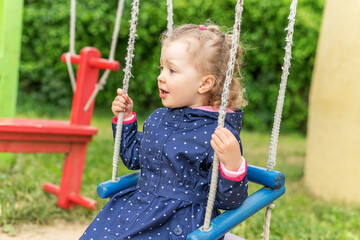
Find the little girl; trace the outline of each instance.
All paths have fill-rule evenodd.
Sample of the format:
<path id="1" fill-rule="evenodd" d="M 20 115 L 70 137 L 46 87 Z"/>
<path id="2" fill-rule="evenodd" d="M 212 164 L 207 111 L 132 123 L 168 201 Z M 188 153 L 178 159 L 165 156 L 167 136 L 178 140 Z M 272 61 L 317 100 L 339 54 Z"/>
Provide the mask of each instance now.
<path id="1" fill-rule="evenodd" d="M 242 148 L 239 136 L 242 121 L 243 111 L 237 108 L 245 103 L 242 97 L 242 90 L 238 79 L 233 76 L 224 128 L 217 128 L 218 111 L 221 101 L 221 94 L 225 79 L 231 44 L 231 36 L 223 34 L 217 26 L 201 26 L 189 24 L 175 28 L 170 36 L 162 34 L 162 48 L 160 62 L 160 74 L 157 78 L 160 98 L 165 107 L 156 110 L 146 119 L 142 133 L 137 130 L 136 114 L 132 112 L 133 100 L 119 88 L 111 109 L 115 116 L 124 111 L 124 123 L 120 153 L 123 163 L 130 169 L 141 169 L 141 176 L 136 186 L 117 193 L 104 207 L 84 233 L 81 239 L 165 239 L 186 239 L 186 235 L 203 225 L 210 182 L 213 156 L 215 151 L 220 161 L 220 173 L 213 217 L 219 214 L 219 209 L 233 209 L 239 207 L 247 197 L 247 164 L 242 155 Z M 113 131 L 116 132 L 117 117 L 113 118 Z M 236 63 L 235 74 L 240 72 Z"/>

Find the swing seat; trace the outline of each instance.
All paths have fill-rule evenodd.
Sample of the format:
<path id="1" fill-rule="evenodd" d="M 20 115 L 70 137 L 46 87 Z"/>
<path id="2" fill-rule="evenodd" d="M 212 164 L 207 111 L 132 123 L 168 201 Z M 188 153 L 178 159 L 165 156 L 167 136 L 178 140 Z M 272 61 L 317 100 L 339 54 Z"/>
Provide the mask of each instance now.
<path id="1" fill-rule="evenodd" d="M 187 240 L 203 240 L 207 239 L 211 240 L 215 240 L 225 235 L 225 240 L 235 240 L 240 238 L 232 234 L 227 234 L 230 230 L 257 212 L 270 204 L 285 193 L 285 175 L 278 171 L 268 171 L 264 168 L 248 164 L 247 177 L 249 181 L 265 186 L 249 196 L 239 208 L 233 210 L 229 210 L 223 213 L 212 220 L 210 229 L 207 231 L 202 230 L 201 227 L 187 236 Z M 115 194 L 136 184 L 140 175 L 140 171 L 136 171 L 120 177 L 119 176 L 118 181 L 114 182 L 110 180 L 99 184 L 96 190 L 100 198 L 107 198 Z"/>
<path id="2" fill-rule="evenodd" d="M 34 153 L 38 152 L 45 153 L 66 153 L 70 152 L 72 142 L 73 143 L 83 143 L 92 141 L 92 136 L 97 133 L 97 129 L 94 127 L 86 125 L 80 125 L 72 124 L 68 121 L 34 119 L 6 118 L 0 118 L 0 130 L 1 134 L 0 139 L 0 152 L 29 153 Z"/>
<path id="3" fill-rule="evenodd" d="M 60 185 L 60 187 L 50 183 L 45 183 L 43 186 L 44 191 L 57 195 L 58 199 L 58 204 L 61 208 L 68 209 L 76 205 L 80 205 L 93 210 L 96 206 L 96 201 L 80 195 L 81 183 L 85 162 L 87 146 L 97 132 L 97 128 L 90 126 L 93 113 L 94 103 L 93 101 L 87 112 L 83 111 L 86 102 L 92 93 L 98 80 L 99 69 L 108 69 L 116 71 L 120 68 L 120 63 L 115 61 L 110 61 L 101 58 L 101 54 L 96 48 L 90 47 L 86 47 L 81 50 L 80 55 L 70 55 L 71 62 L 79 65 L 77 72 L 76 90 L 73 96 L 73 100 L 71 112 L 70 121 L 66 121 L 35 119 L 0 118 L 0 152 L 27 153 L 65 153 L 64 161 Z M 62 54 L 62 60 L 65 61 L 65 54 Z"/>
<path id="4" fill-rule="evenodd" d="M 33 119 L 7 118 L 0 118 L 0 152 L 27 153 L 66 153 L 64 162 L 66 166 L 64 168 L 60 187 L 50 183 L 45 183 L 43 189 L 58 196 L 58 205 L 63 208 L 67 209 L 77 204 L 81 205 L 90 209 L 94 209 L 96 205 L 96 201 L 86 198 L 79 194 L 81 182 L 81 178 L 85 161 L 87 145 L 92 139 L 97 132 L 97 128 L 88 125 L 72 124 L 68 121 Z"/>

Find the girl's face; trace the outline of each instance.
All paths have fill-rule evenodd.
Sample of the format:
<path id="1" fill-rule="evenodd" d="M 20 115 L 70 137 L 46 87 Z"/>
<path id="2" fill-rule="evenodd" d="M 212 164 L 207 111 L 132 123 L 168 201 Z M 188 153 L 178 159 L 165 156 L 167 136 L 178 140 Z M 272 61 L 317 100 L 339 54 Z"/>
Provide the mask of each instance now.
<path id="1" fill-rule="evenodd" d="M 164 106 L 170 108 L 175 108 L 187 106 L 192 107 L 203 106 L 205 98 L 204 94 L 200 94 L 198 91 L 202 83 L 202 74 L 196 69 L 195 64 L 196 58 L 188 53 L 191 44 L 196 44 L 195 40 L 188 39 L 190 40 L 177 40 L 163 45 L 161 53 L 160 64 L 160 74 L 158 77 L 158 85 L 160 93 L 160 97 Z"/>

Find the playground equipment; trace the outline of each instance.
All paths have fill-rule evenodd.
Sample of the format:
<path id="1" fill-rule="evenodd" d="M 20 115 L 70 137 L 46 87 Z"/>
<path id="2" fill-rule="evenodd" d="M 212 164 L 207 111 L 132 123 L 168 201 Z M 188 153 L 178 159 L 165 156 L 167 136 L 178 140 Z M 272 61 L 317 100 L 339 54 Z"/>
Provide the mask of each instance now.
<path id="1" fill-rule="evenodd" d="M 72 64 L 78 64 L 76 83 L 76 89 L 73 98 L 70 121 L 42 120 L 32 119 L 0 118 L 0 152 L 33 153 L 66 153 L 65 157 L 60 186 L 59 187 L 49 183 L 44 184 L 43 189 L 58 196 L 58 205 L 63 208 L 67 209 L 77 204 L 93 210 L 96 205 L 95 201 L 84 197 L 80 195 L 81 182 L 85 161 L 87 145 L 91 140 L 93 135 L 97 134 L 97 128 L 90 126 L 93 113 L 94 101 L 86 113 L 83 109 L 95 86 L 98 80 L 99 69 L 109 69 L 113 71 L 119 70 L 120 64 L 115 61 L 110 61 L 101 58 L 100 52 L 96 48 L 86 47 L 81 50 L 80 55 L 71 55 L 70 57 Z M 62 60 L 65 61 L 65 54 L 62 54 Z"/>
<path id="2" fill-rule="evenodd" d="M 359 27 L 351 27 L 360 25 L 360 1 L 352 0 L 344 4 L 334 0 L 327 0 L 325 6 L 321 30 L 318 45 L 309 101 L 309 113 L 307 139 L 307 154 L 305 164 L 305 182 L 308 188 L 316 195 L 328 201 L 354 203 L 360 203 L 360 189 L 356 183 L 360 182 L 360 93 L 360 83 L 359 79 L 360 73 L 360 34 Z M 341 181 L 331 181 L 334 177 Z"/>
<path id="3" fill-rule="evenodd" d="M 196 230 L 187 237 L 187 239 L 198 240 L 213 239 L 217 239 L 227 234 L 232 229 L 245 220 L 265 207 L 270 205 L 271 209 L 275 207 L 272 203 L 274 201 L 285 193 L 285 175 L 278 171 L 267 171 L 267 169 L 255 166 L 248 165 L 247 177 L 249 181 L 264 186 L 256 192 L 249 196 L 239 208 L 233 210 L 229 210 L 223 213 L 211 221 L 211 228 L 207 231 L 200 228 Z M 135 185 L 140 177 L 140 171 L 136 171 L 120 177 L 114 182 L 111 180 L 98 184 L 97 191 L 100 198 L 107 198 L 119 192 Z M 234 236 L 224 238 L 227 240 L 234 240 L 239 239 Z"/>
<path id="4" fill-rule="evenodd" d="M 216 154 L 214 156 L 213 169 L 204 225 L 187 236 L 187 239 L 217 239 L 223 236 L 234 227 L 261 209 L 267 206 L 264 228 L 263 239 L 269 239 L 269 232 L 271 211 L 275 206 L 272 202 L 281 196 L 285 193 L 285 176 L 281 173 L 273 170 L 276 162 L 276 152 L 282 112 L 288 74 L 290 65 L 292 41 L 295 20 L 297 1 L 293 0 L 290 7 L 289 23 L 286 29 L 288 32 L 286 40 L 284 63 L 278 99 L 274 119 L 274 123 L 271 140 L 267 169 L 253 166 L 248 166 L 248 180 L 266 186 L 261 189 L 247 198 L 243 204 L 237 209 L 227 211 L 210 221 L 212 209 L 213 208 L 218 178 L 218 167 L 219 163 Z M 117 174 L 123 119 L 124 121 L 124 113 L 120 113 L 118 117 L 113 159 L 113 171 L 112 180 L 107 181 L 99 184 L 97 189 L 99 197 L 106 198 L 120 191 L 136 184 L 140 176 L 140 172 L 136 172 L 117 178 Z M 241 17 L 243 9 L 243 0 L 238 0 L 236 6 L 236 11 L 233 37 L 228 66 L 228 73 L 225 81 L 222 102 L 219 112 L 219 118 L 218 122 L 219 126 L 223 126 L 226 113 L 226 106 L 229 89 L 237 46 L 240 35 Z M 132 56 L 137 21 L 139 0 L 133 0 L 133 6 L 130 35 L 129 39 L 128 56 Z M 168 28 L 170 33 L 172 28 L 172 1 L 168 0 Z M 130 70 L 125 72 L 123 83 L 123 90 L 127 92 L 129 81 Z M 127 62 L 126 69 L 130 68 Z"/>
<path id="5" fill-rule="evenodd" d="M 67 209 L 77 204 L 93 210 L 96 205 L 96 201 L 87 198 L 80 195 L 81 181 L 85 163 L 87 145 L 98 130 L 94 127 L 90 126 L 95 102 L 94 101 L 96 94 L 102 87 L 105 83 L 110 71 L 118 71 L 121 65 L 114 58 L 120 26 L 120 22 L 123 9 L 123 0 L 119 2 L 108 60 L 101 58 L 101 54 L 96 48 L 90 47 L 86 47 L 81 50 L 79 55 L 75 55 L 75 16 L 76 11 L 75 0 L 71 0 L 70 15 L 70 27 L 69 52 L 65 53 L 61 56 L 61 61 L 66 62 L 74 93 L 73 97 L 70 121 L 61 121 L 30 119 L 0 118 L 0 152 L 33 153 L 66 153 L 65 157 L 60 186 L 49 183 L 44 184 L 43 189 L 47 192 L 54 194 L 58 196 L 58 206 Z M 78 64 L 76 79 L 72 68 L 72 64 Z M 98 83 L 99 69 L 105 70 Z"/>

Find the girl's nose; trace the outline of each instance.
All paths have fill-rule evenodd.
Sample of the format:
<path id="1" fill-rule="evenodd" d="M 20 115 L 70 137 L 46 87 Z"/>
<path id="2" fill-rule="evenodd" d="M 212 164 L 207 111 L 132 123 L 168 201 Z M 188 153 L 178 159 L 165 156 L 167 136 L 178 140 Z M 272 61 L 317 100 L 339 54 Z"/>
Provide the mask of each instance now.
<path id="1" fill-rule="evenodd" d="M 165 79 L 163 75 L 163 72 L 161 72 L 157 78 L 158 81 L 161 82 L 165 82 Z"/>

